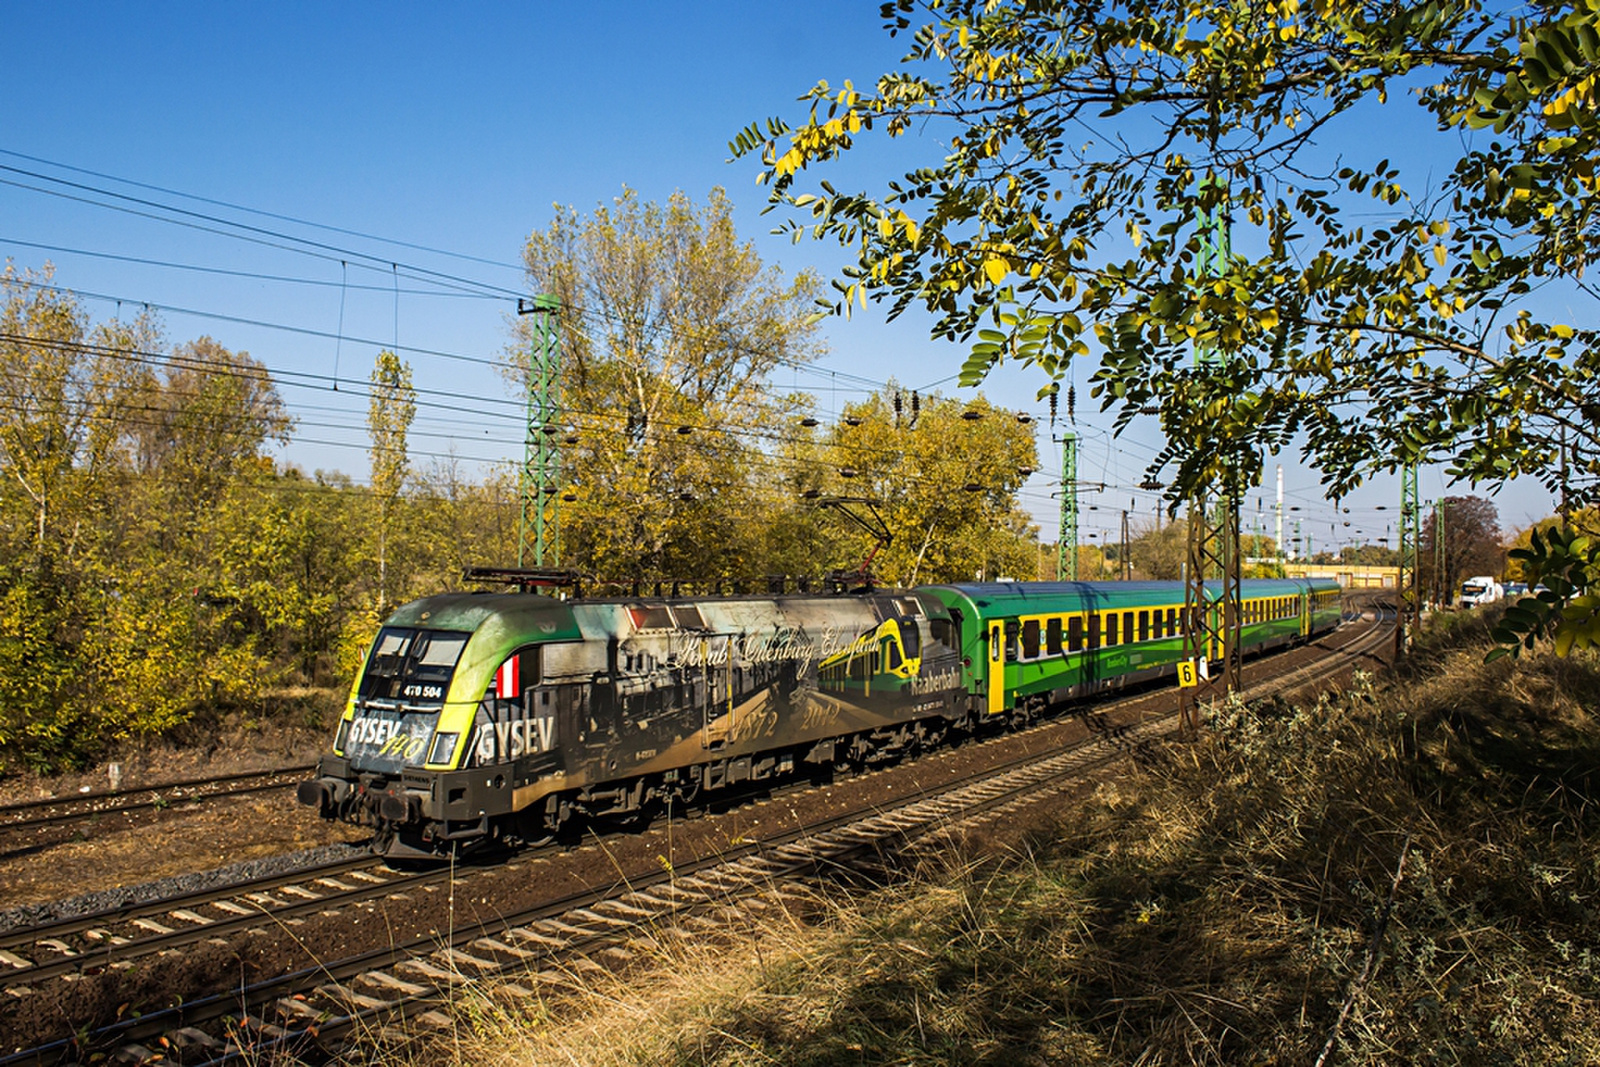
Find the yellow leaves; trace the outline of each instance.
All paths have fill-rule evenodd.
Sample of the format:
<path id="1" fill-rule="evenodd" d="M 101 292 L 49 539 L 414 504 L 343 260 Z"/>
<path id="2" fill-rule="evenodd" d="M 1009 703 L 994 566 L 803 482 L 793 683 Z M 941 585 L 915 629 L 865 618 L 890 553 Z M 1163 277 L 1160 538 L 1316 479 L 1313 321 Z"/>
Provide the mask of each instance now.
<path id="1" fill-rule="evenodd" d="M 1554 650 L 1559 657 L 1569 656 L 1574 650 L 1600 648 L 1600 595 L 1584 594 L 1572 597 L 1561 611 L 1561 621 L 1554 634 Z"/>
<path id="2" fill-rule="evenodd" d="M 1004 256 L 990 254 L 986 256 L 983 262 L 982 268 L 989 281 L 995 285 L 999 285 L 1005 278 L 1010 270 L 1009 262 Z"/>
<path id="3" fill-rule="evenodd" d="M 920 234 L 920 228 L 916 222 L 902 211 L 897 210 L 893 214 L 885 213 L 878 216 L 877 227 L 880 236 L 885 240 L 891 239 L 897 230 L 902 231 L 908 243 L 913 246 L 917 244 Z M 898 255 L 895 262 L 900 261 Z"/>
<path id="4" fill-rule="evenodd" d="M 1589 74 L 1551 99 L 1543 108 L 1544 115 L 1554 118 L 1562 116 L 1571 111 L 1592 111 L 1596 103 L 1596 93 L 1597 75 Z"/>

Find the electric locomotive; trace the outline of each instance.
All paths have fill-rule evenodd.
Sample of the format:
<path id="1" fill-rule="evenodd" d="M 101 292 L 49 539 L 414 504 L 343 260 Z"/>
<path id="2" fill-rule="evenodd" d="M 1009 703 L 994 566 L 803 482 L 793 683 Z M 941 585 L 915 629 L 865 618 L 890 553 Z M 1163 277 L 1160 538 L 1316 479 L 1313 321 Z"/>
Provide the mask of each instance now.
<path id="1" fill-rule="evenodd" d="M 941 742 L 947 733 L 1026 723 L 1047 707 L 1105 689 L 1173 674 L 1188 654 L 1183 624 L 1183 585 L 1172 582 L 998 582 L 843 595 L 565 600 L 537 594 L 444 594 L 406 604 L 384 622 L 350 694 L 333 746 L 298 796 L 325 816 L 374 828 L 374 848 L 393 856 L 425 856 L 501 838 L 526 842 L 548 838 L 574 817 L 627 820 L 663 803 L 690 803 L 705 791 L 812 769 L 828 770 L 888 761 Z M 1331 581 L 1243 581 L 1241 640 L 1246 651 L 1305 640 L 1339 623 L 1339 586 Z M 1214 584 L 1205 611 L 1220 611 Z"/>
<path id="2" fill-rule="evenodd" d="M 332 817 L 375 828 L 378 847 L 392 855 L 432 854 L 450 846 L 507 836 L 526 841 L 550 836 L 572 817 L 630 817 L 664 801 L 690 802 L 700 791 L 792 772 L 798 766 L 881 760 L 938 740 L 963 710 L 954 650 L 933 637 L 935 622 L 949 619 L 940 601 L 910 591 L 869 595 L 587 600 L 566 601 L 535 594 L 446 594 L 404 605 L 384 623 L 353 688 L 331 752 L 319 762 L 318 778 L 300 787 L 300 799 Z"/>

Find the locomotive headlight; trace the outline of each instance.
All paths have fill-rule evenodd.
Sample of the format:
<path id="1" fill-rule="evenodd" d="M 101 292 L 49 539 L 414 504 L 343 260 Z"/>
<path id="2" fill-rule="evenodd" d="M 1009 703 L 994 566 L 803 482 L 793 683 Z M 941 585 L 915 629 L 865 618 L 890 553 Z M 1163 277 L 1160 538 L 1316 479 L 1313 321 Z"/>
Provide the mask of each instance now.
<path id="1" fill-rule="evenodd" d="M 436 764 L 447 763 L 450 759 L 459 737 L 459 733 L 451 732 L 449 733 L 436 733 L 426 762 L 430 764 Z"/>

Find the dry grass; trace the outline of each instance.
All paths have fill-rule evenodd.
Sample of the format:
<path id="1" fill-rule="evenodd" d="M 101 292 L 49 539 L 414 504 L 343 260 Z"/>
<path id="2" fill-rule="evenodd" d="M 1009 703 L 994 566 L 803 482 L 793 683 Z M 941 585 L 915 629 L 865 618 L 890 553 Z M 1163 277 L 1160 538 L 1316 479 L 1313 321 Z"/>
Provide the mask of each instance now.
<path id="1" fill-rule="evenodd" d="M 1216 715 L 1205 738 L 1016 838 L 1003 855 L 950 856 L 887 890 L 833 903 L 824 923 L 785 921 L 710 942 L 664 935 L 640 940 L 627 973 L 582 972 L 533 983 L 531 997 L 465 996 L 443 1059 L 470 1064 L 1140 1064 L 1530 1064 L 1600 1063 L 1600 871 L 1593 792 L 1600 779 L 1600 663 L 1591 659 L 1482 663 L 1482 645 L 1453 650 L 1447 642 L 1420 649 L 1418 671 L 1384 692 L 1368 683 L 1312 707 L 1232 705 Z"/>

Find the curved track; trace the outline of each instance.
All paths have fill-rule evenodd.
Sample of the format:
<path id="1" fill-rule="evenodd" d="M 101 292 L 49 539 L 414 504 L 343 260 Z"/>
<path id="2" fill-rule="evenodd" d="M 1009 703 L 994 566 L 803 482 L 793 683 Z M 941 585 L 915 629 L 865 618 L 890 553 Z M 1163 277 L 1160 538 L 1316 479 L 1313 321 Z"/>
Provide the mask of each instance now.
<path id="1" fill-rule="evenodd" d="M 1010 760 L 953 780 L 889 810 L 876 803 L 728 848 L 693 863 L 622 873 L 617 885 L 571 894 L 479 921 L 451 922 L 445 931 L 399 941 L 220 994 L 183 1000 L 179 1006 L 0 1058 L 0 1065 L 78 1062 L 110 1056 L 122 1062 L 224 1063 L 287 1057 L 355 1031 L 368 1040 L 409 1018 L 413 1030 L 444 1021 L 439 1000 L 463 982 L 508 981 L 512 993 L 544 981 L 562 981 L 588 966 L 623 967 L 634 954 L 627 942 L 638 933 L 719 928 L 733 915 L 752 921 L 802 891 L 808 880 L 880 868 L 969 824 L 1079 786 L 1087 777 L 1175 730 L 1178 721 L 1173 691 L 1165 688 L 1097 705 L 1085 717 L 1092 730 L 1072 744 Z M 57 951 L 58 958 L 35 961 L 14 951 L 21 943 L 0 942 L 29 968 L 12 967 L 5 984 L 25 981 L 37 989 L 86 967 L 126 966 L 135 958 L 207 938 L 231 937 L 264 923 L 293 923 L 302 912 L 331 910 L 416 891 L 470 893 L 472 868 L 406 874 L 366 859 L 211 895 L 209 900 L 164 901 L 117 919 L 149 934 L 115 943 L 107 915 L 35 932 L 29 952 Z M 1386 646 L 1393 620 L 1380 611 L 1366 627 L 1347 626 L 1311 646 L 1322 654 L 1315 663 L 1296 667 L 1277 657 L 1250 662 L 1245 697 L 1288 691 L 1339 675 Z M 98 947 L 69 956 L 49 944 L 75 945 L 68 938 L 92 939 Z M 195 923 L 202 906 L 228 914 Z M 520 857 L 498 869 L 513 871 L 532 857 Z"/>

